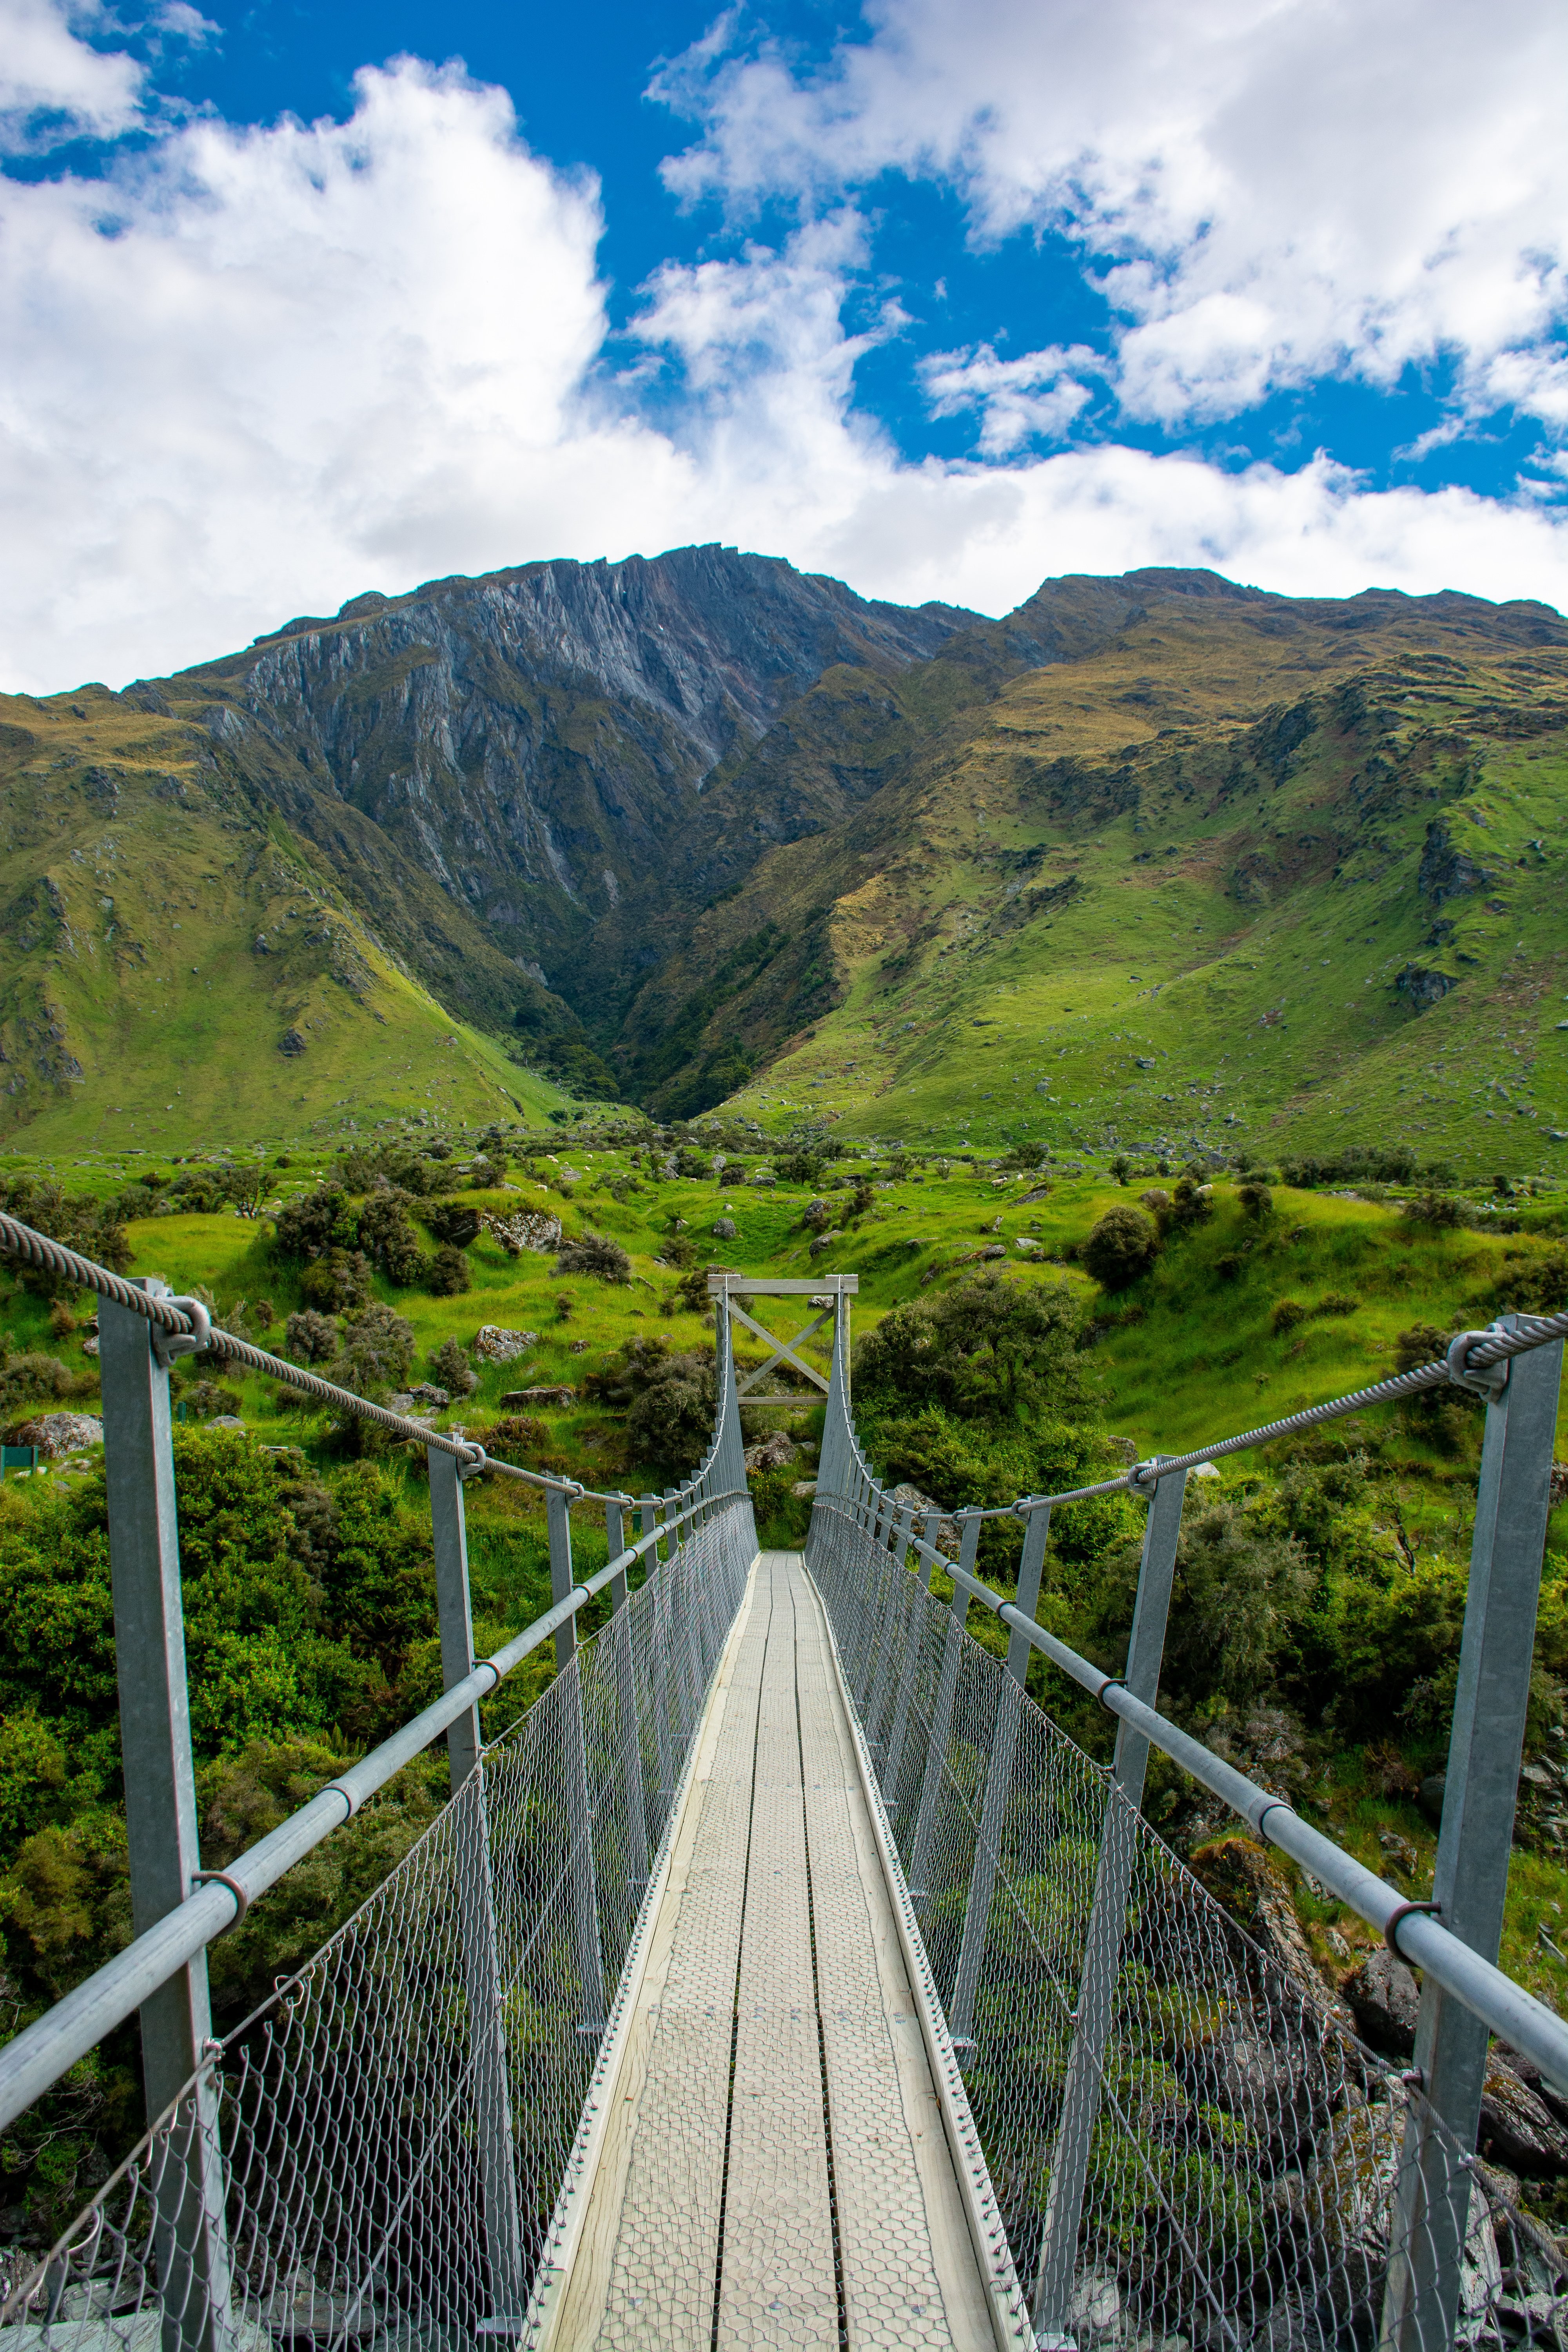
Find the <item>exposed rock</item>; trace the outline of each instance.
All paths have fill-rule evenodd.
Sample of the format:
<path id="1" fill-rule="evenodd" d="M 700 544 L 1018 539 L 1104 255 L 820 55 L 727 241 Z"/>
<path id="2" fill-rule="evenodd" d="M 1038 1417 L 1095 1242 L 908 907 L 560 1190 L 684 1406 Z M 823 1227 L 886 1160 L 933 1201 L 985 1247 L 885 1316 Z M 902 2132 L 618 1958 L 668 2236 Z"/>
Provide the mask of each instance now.
<path id="1" fill-rule="evenodd" d="M 411 1399 L 438 1409 L 447 1406 L 451 1402 L 449 1391 L 427 1381 L 415 1384 L 410 1393 Z"/>
<path id="2" fill-rule="evenodd" d="M 791 1489 L 792 1496 L 798 1498 L 814 1497 L 817 1490 L 817 1481 L 814 1478 L 795 1481 Z"/>
<path id="3" fill-rule="evenodd" d="M 1477 2143 L 1479 2153 L 1489 2160 L 1525 2175 L 1553 2174 L 1568 2170 L 1568 2135 L 1542 2101 L 1494 2052 L 1489 2058 L 1484 2084 Z"/>
<path id="4" fill-rule="evenodd" d="M 745 1450 L 744 1460 L 748 1473 L 771 1470 L 789 1466 L 800 1458 L 801 1448 L 784 1431 L 772 1433 L 765 1440 Z"/>
<path id="5" fill-rule="evenodd" d="M 734 1221 L 726 1217 L 721 1217 L 714 1223 L 711 1228 L 712 1234 L 716 1237 L 726 1240 L 738 1238 L 738 1230 Z"/>
<path id="6" fill-rule="evenodd" d="M 1329 1989 L 1315 1964 L 1295 1911 L 1289 1885 L 1278 1865 L 1263 1848 L 1244 1835 L 1224 1835 L 1195 1850 L 1190 1857 L 1190 1868 L 1215 1899 L 1262 1948 L 1324 2019 L 1353 2032 L 1356 2019 L 1349 2005 Z"/>
<path id="7" fill-rule="evenodd" d="M 71 1453 L 103 1444 L 103 1423 L 100 1417 L 81 1413 L 54 1412 L 43 1414 L 18 1426 L 13 1443 L 35 1446 L 45 1458 L 56 1459 Z"/>
<path id="8" fill-rule="evenodd" d="M 546 1253 L 555 1250 L 563 1239 L 562 1221 L 549 1213 L 519 1211 L 504 1215 L 487 1211 L 479 1213 L 479 1227 L 498 1240 L 509 1255 L 517 1255 L 525 1251 Z"/>
<path id="9" fill-rule="evenodd" d="M 1357 2030 L 1371 2047 L 1389 2056 L 1407 2057 L 1413 2049 L 1420 1994 L 1412 1970 L 1384 1948 L 1370 1952 L 1356 1969 L 1341 1981 L 1341 1993 L 1354 2013 Z"/>
<path id="10" fill-rule="evenodd" d="M 245 1433 L 247 1425 L 240 1416 L 226 1413 L 213 1416 L 205 1425 L 210 1430 L 224 1430 Z"/>
<path id="11" fill-rule="evenodd" d="M 841 1230 L 835 1228 L 815 1237 L 809 1246 L 809 1254 L 814 1258 L 817 1257 L 844 1237 Z"/>
<path id="12" fill-rule="evenodd" d="M 539 1385 L 507 1392 L 502 1395 L 500 1402 L 506 1407 L 569 1406 L 576 1402 L 578 1391 L 572 1385 Z"/>
<path id="13" fill-rule="evenodd" d="M 279 1051 L 287 1057 L 297 1056 L 306 1051 L 306 1040 L 296 1027 L 290 1026 L 284 1033 L 279 1043 Z"/>
<path id="14" fill-rule="evenodd" d="M 481 1326 L 474 1342 L 474 1352 L 488 1362 L 507 1363 L 513 1361 L 538 1342 L 539 1333 L 492 1326 Z"/>
<path id="15" fill-rule="evenodd" d="M 1425 1009 L 1437 1003 L 1459 983 L 1457 978 L 1435 969 L 1406 963 L 1396 976 L 1394 987 L 1419 1009 Z"/>
<path id="16" fill-rule="evenodd" d="M 1445 820 L 1437 819 L 1429 823 L 1417 874 L 1417 889 L 1437 909 L 1448 900 L 1489 887 L 1493 875 L 1453 846 Z"/>

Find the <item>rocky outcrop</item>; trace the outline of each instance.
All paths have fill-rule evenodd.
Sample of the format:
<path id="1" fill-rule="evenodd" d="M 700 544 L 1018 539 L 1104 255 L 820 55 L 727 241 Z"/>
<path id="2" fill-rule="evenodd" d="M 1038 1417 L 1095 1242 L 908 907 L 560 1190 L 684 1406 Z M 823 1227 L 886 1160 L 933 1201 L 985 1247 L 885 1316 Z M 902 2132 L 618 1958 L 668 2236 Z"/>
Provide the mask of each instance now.
<path id="1" fill-rule="evenodd" d="M 1447 901 L 1490 887 L 1494 877 L 1452 844 L 1446 821 L 1437 818 L 1429 823 L 1417 874 L 1417 888 L 1436 910 Z"/>

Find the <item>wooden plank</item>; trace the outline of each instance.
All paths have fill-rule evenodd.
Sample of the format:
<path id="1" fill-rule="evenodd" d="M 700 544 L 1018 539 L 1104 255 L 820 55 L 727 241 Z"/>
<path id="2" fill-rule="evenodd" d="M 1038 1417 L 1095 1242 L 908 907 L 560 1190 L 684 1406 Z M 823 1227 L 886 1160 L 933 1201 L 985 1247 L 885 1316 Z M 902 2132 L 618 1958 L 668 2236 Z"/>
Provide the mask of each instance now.
<path id="1" fill-rule="evenodd" d="M 825 1296 L 837 1292 L 850 1296 L 858 1295 L 858 1276 L 854 1274 L 825 1276 L 811 1279 L 798 1278 L 768 1279 L 738 1275 L 710 1274 L 707 1278 L 710 1294 L 716 1296 L 727 1291 L 739 1296 Z"/>

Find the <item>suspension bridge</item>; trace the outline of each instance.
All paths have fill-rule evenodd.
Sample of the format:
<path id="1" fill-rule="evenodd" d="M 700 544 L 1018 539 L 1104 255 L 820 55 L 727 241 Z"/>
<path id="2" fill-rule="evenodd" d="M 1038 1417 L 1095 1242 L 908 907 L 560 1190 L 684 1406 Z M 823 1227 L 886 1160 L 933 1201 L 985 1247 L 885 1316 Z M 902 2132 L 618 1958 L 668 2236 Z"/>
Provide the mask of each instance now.
<path id="1" fill-rule="evenodd" d="M 3 1216 L 0 1248 L 96 1291 L 134 1935 L 119 1956 L 0 2049 L 0 2128 L 25 2114 L 113 2029 L 138 2017 L 149 2131 L 52 2250 L 6 2280 L 0 2322 L 17 2352 L 586 2352 L 586 2347 L 996 2347 L 1062 2352 L 1436 2352 L 1452 2346 L 1568 2346 L 1568 2253 L 1474 2152 L 1491 2038 L 1568 2095 L 1568 2024 L 1497 1967 L 1551 1485 L 1565 1314 L 1458 1334 L 1444 1359 L 1324 1405 L 1063 1495 L 954 1513 L 958 1541 L 879 1482 L 856 1437 L 849 1392 L 852 1276 L 792 1283 L 712 1276 L 720 1377 L 710 1447 L 683 1486 L 637 1498 L 513 1467 L 216 1329 L 202 1303 L 120 1277 Z M 1413 1900 L 1157 1711 L 1186 1475 L 1200 1464 L 1450 1382 L 1486 1399 L 1468 1597 L 1432 1896 Z M 168 1368 L 195 1352 L 242 1362 L 391 1430 L 427 1455 L 445 1695 L 221 1872 L 198 1851 L 181 1605 Z M 1328 1990 L 1249 1939 L 1142 1816 L 1150 1750 L 1160 1749 L 1421 1972 L 1415 2062 L 1397 2065 L 1357 2042 Z M 451 1799 L 365 1905 L 235 2032 L 213 2038 L 205 1957 L 212 1943 L 416 1755 L 445 1739 Z M 1108 1675 L 1037 1622 L 1054 1506 L 1120 1490 L 1148 1506 L 1135 1611 L 1122 1673 Z M 520 1478 L 545 1493 L 552 1608 L 489 1659 L 474 1659 L 463 1488 L 475 1476 Z M 827 1393 L 821 1465 L 805 1554 L 758 1553 L 739 1413 L 780 1361 Z M 1114 1762 L 1097 1768 L 1027 1693 L 1037 1652 L 1117 1718 Z M 546 1643 L 557 1671 L 520 1721 L 486 1746 L 479 1704 Z M 1019 1545 L 1010 1597 L 975 1574 L 984 1521 L 1009 1523 Z M 608 1565 L 584 1579 L 573 1567 L 574 1515 L 604 1513 Z M 783 1340 L 757 1311 L 798 1294 L 816 1321 Z M 768 1339 L 770 1362 L 737 1381 L 735 1324 Z M 1006 1628 L 1005 1657 L 969 1631 L 975 1608 Z M 797 1351 L 830 1322 L 830 1379 Z M 603 1591 L 609 1615 L 580 1642 L 580 1613 Z"/>

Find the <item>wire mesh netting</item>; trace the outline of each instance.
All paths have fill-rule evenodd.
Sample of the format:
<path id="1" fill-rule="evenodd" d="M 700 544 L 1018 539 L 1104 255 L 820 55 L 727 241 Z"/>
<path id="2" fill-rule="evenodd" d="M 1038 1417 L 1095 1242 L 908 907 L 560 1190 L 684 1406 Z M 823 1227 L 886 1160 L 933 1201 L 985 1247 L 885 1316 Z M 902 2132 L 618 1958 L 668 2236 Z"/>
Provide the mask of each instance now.
<path id="1" fill-rule="evenodd" d="M 47 2257 L 10 2287 L 1 2315 L 16 2352 L 37 2340 L 56 2352 L 321 2352 L 329 2346 L 443 2352 L 518 2336 L 598 2053 L 600 2036 L 665 1836 L 709 1685 L 743 1593 L 755 1546 L 750 1505 L 742 1499 L 687 1528 L 666 1559 L 497 1744 L 424 1837 L 344 1928 L 221 2048 Z"/>
<path id="2" fill-rule="evenodd" d="M 1286 2347 L 1438 2350 L 1445 2345 L 1568 2345 L 1568 2254 L 1554 2236 L 1514 2209 L 1499 2177 L 1453 2143 L 1407 2076 L 1360 2044 L 1313 1970 L 1289 1971 L 1252 1942 L 1112 1785 L 842 1501 L 818 1497 L 806 1557 L 826 1606 L 964 2078 L 1020 2277 L 1041 2339 L 1108 2352 L 1285 2352 Z"/>

